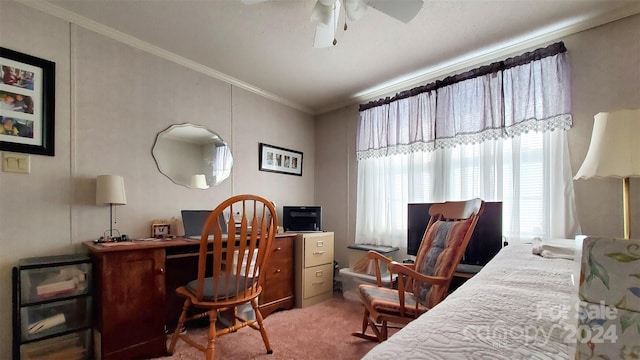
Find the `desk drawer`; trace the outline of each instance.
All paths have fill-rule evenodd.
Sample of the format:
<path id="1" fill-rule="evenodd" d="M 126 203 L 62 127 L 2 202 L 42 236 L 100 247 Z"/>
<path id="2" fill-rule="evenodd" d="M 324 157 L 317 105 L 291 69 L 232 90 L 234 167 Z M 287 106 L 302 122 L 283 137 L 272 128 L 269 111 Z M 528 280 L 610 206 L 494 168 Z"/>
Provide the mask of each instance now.
<path id="1" fill-rule="evenodd" d="M 282 268 L 274 269 L 270 268 L 266 277 L 263 289 L 263 292 L 260 297 L 260 304 L 264 304 L 287 297 L 293 296 L 294 291 L 293 287 L 294 275 L 290 268 Z"/>
<path id="2" fill-rule="evenodd" d="M 328 264 L 333 262 L 334 255 L 333 252 L 333 233 L 322 233 L 305 236 L 304 239 L 304 267 L 308 268 L 323 264 Z"/>
<path id="3" fill-rule="evenodd" d="M 294 292 L 293 251 L 293 238 L 280 239 L 276 238 L 272 254 L 268 266 L 265 270 L 266 272 L 264 288 L 260 300 L 261 304 L 267 303 L 288 297 L 292 297 Z"/>
<path id="4" fill-rule="evenodd" d="M 324 293 L 332 291 L 333 287 L 333 267 L 331 263 L 310 268 L 304 269 L 304 290 L 303 295 L 305 299 Z"/>

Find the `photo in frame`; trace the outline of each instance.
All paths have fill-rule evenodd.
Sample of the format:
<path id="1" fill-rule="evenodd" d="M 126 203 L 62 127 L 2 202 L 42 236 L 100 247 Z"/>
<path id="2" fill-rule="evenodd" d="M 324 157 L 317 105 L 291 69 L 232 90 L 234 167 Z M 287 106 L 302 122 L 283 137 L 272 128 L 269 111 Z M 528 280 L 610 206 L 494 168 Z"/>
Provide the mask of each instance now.
<path id="1" fill-rule="evenodd" d="M 8 49 L 0 47 L 0 68 L 2 73 L 0 79 L 0 150 L 15 152 L 54 156 L 55 152 L 54 139 L 55 135 L 54 126 L 55 94 L 55 63 L 50 61 Z"/>
<path id="2" fill-rule="evenodd" d="M 303 153 L 298 151 L 283 148 L 262 143 L 259 143 L 259 170 L 264 171 L 288 174 L 302 176 Z"/>

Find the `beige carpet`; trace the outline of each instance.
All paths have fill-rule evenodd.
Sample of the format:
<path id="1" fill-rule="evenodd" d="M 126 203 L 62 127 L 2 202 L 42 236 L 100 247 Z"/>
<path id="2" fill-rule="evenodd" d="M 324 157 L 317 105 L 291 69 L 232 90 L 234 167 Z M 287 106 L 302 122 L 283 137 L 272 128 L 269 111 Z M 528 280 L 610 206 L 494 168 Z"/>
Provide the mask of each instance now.
<path id="1" fill-rule="evenodd" d="M 216 340 L 215 359 L 261 359 L 270 360 L 293 359 L 312 359 L 316 360 L 327 359 L 361 359 L 376 343 L 354 337 L 350 333 L 360 330 L 363 312 L 363 306 L 358 302 L 345 300 L 339 295 L 332 299 L 309 307 L 276 312 L 267 317 L 264 322 L 273 351 L 273 355 L 267 355 L 259 332 L 248 328 L 244 328 L 235 333 L 222 336 Z M 187 345 L 183 341 L 179 341 L 173 356 L 160 358 L 164 360 L 175 359 L 204 359 L 204 354 Z M 187 330 L 204 344 L 206 343 L 206 328 Z"/>

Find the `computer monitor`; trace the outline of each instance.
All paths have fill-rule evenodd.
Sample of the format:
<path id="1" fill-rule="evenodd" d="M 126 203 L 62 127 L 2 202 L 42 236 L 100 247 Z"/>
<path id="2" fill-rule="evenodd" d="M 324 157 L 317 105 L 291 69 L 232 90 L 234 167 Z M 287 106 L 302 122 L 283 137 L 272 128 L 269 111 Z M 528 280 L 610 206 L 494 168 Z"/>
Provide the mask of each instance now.
<path id="1" fill-rule="evenodd" d="M 201 237 L 202 230 L 206 221 L 212 210 L 183 210 L 181 211 L 185 234 L 184 237 L 188 239 L 200 239 Z M 219 219 L 221 224 L 225 224 L 222 227 L 222 233 L 227 234 L 226 220 L 222 212 Z"/>
<path id="2" fill-rule="evenodd" d="M 484 266 L 502 247 L 502 202 L 485 202 L 483 212 L 479 218 L 462 260 L 461 264 Z M 425 231 L 430 218 L 429 209 L 432 203 L 409 203 L 408 208 L 407 254 L 416 256 Z"/>

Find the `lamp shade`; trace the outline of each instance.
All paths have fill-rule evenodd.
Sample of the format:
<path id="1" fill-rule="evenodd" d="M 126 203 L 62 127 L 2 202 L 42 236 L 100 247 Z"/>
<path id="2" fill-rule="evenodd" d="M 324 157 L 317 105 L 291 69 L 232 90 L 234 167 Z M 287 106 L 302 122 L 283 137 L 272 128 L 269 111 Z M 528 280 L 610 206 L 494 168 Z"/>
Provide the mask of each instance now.
<path id="1" fill-rule="evenodd" d="M 203 174 L 196 174 L 191 176 L 191 187 L 193 188 L 204 189 L 208 189 L 209 187 L 206 180 L 206 176 Z"/>
<path id="2" fill-rule="evenodd" d="M 122 176 L 112 175 L 100 175 L 97 177 L 96 196 L 96 204 L 126 205 L 126 197 L 125 193 L 124 180 Z"/>
<path id="3" fill-rule="evenodd" d="M 606 178 L 604 177 L 624 178 L 640 176 L 640 109 L 633 110 L 622 110 L 608 113 L 602 112 L 595 115 L 591 142 L 584 161 L 573 179 Z"/>

